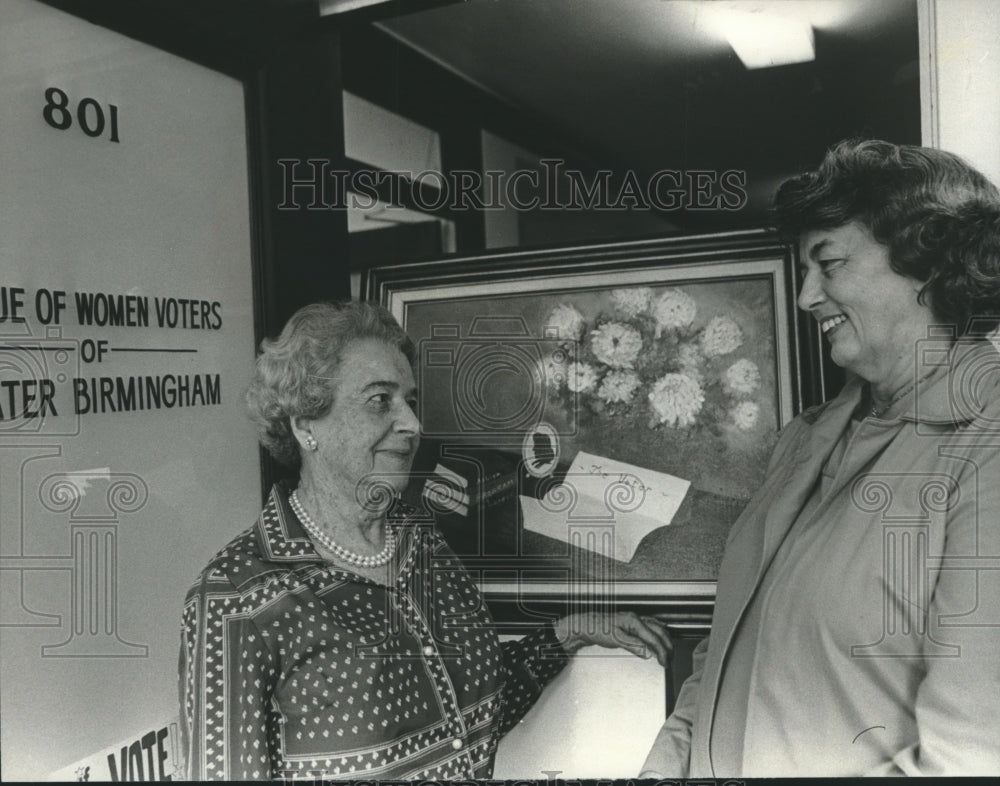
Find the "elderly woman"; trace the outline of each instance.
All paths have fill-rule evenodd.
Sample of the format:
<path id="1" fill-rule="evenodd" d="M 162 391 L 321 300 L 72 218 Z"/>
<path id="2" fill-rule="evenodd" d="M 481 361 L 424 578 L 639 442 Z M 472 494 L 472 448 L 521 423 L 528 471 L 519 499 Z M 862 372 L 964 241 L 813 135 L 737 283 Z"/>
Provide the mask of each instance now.
<path id="1" fill-rule="evenodd" d="M 419 439 L 412 343 L 385 309 L 369 304 L 312 304 L 295 313 L 277 341 L 264 341 L 248 400 L 265 446 L 277 459 L 300 470 L 297 489 L 275 486 L 258 521 L 213 558 L 187 597 L 181 658 L 182 717 L 189 778 L 247 779 L 330 776 L 373 779 L 468 779 L 490 777 L 498 739 L 522 717 L 573 651 L 588 643 L 617 646 L 665 661 L 669 642 L 655 621 L 621 613 L 599 626 L 588 616 L 572 615 L 514 642 L 500 643 L 476 585 L 423 513 L 399 503 Z"/>
<path id="2" fill-rule="evenodd" d="M 835 399 L 804 413 L 783 431 L 762 487 L 733 526 L 720 572 L 711 636 L 696 648 L 694 668 L 643 767 L 645 777 L 935 775 L 1000 773 L 1000 386 L 1000 355 L 988 339 L 1000 310 L 1000 199 L 996 188 L 959 158 L 937 150 L 872 141 L 842 144 L 830 151 L 818 170 L 785 182 L 777 193 L 775 207 L 780 226 L 798 241 L 802 280 L 798 303 L 819 325 L 834 361 L 849 372 L 845 388 Z"/>

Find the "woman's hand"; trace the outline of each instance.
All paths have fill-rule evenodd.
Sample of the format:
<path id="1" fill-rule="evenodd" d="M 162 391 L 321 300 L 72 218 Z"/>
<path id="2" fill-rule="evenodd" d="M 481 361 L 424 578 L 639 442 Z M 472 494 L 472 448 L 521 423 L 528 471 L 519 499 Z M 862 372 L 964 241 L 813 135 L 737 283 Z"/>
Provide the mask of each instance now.
<path id="1" fill-rule="evenodd" d="M 632 612 L 605 613 L 600 611 L 568 615 L 556 621 L 554 627 L 556 635 L 565 650 L 571 654 L 588 644 L 594 644 L 608 648 L 621 648 L 645 659 L 654 654 L 661 665 L 666 666 L 673 648 L 664 623 L 652 616 L 640 616 Z"/>

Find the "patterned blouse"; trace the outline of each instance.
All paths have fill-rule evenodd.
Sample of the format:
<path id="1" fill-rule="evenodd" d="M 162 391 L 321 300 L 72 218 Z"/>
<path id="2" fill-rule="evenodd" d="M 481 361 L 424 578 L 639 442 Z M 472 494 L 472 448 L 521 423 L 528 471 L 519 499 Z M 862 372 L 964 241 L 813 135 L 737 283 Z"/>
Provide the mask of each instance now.
<path id="1" fill-rule="evenodd" d="M 393 586 L 386 587 L 331 565 L 319 556 L 287 503 L 287 489 L 276 485 L 258 521 L 214 557 L 190 591 L 184 608 L 180 672 L 181 714 L 188 779 L 256 779 L 331 776 L 372 779 L 483 779 L 491 777 L 498 740 L 525 714 L 567 659 L 549 624 L 518 641 L 500 643 L 477 586 L 427 518 L 413 508 L 401 506 L 388 518 L 397 535 Z"/>

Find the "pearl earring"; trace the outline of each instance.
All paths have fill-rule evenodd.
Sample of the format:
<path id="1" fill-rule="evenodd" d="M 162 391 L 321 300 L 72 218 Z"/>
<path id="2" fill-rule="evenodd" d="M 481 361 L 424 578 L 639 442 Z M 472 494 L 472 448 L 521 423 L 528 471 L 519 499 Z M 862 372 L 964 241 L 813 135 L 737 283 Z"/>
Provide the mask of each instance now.
<path id="1" fill-rule="evenodd" d="M 308 450 L 314 451 L 318 448 L 318 444 L 313 436 L 310 435 L 305 438 L 305 444 Z"/>

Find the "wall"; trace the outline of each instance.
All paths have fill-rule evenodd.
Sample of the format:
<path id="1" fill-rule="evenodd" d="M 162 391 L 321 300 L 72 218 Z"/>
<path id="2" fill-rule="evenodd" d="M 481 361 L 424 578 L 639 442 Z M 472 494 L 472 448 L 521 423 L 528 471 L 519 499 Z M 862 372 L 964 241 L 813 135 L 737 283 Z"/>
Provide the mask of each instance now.
<path id="1" fill-rule="evenodd" d="M 501 208 L 486 211 L 484 215 L 486 248 L 490 249 L 584 243 L 655 236 L 677 232 L 678 226 L 666 217 L 650 210 L 603 210 L 576 205 L 565 209 L 543 209 L 519 210 L 509 204 L 505 195 L 501 194 Z M 483 171 L 503 172 L 508 179 L 516 171 L 531 171 L 537 173 L 539 183 L 546 183 L 546 174 L 537 155 L 494 134 L 485 131 L 481 132 Z M 563 200 L 570 191 L 564 175 L 558 185 Z M 529 189 L 520 198 L 530 200 L 535 191 Z M 588 184 L 594 181 L 591 174 L 584 179 Z"/>
<path id="2" fill-rule="evenodd" d="M 167 727 L 178 711 L 176 678 L 180 611 L 185 591 L 209 557 L 256 516 L 260 499 L 259 453 L 241 401 L 255 351 L 245 114 L 242 83 L 29 0 L 4 0 L 0 5 L 0 102 L 4 106 L 0 227 L 0 504 L 0 704 L 4 779 L 35 780 L 112 744 Z M 78 298 L 97 305 L 89 320 L 78 308 Z M 124 307 L 119 318 L 108 317 L 107 303 Z M 163 393 L 158 404 L 150 399 L 147 384 Z"/>
<path id="3" fill-rule="evenodd" d="M 1000 17 L 996 3 L 991 0 L 921 0 L 919 7 L 921 46 L 922 144 L 941 148 L 963 156 L 994 182 L 1000 184 L 1000 91 Z"/>
<path id="4" fill-rule="evenodd" d="M 403 174 L 410 180 L 425 172 L 440 173 L 442 169 L 440 135 L 435 131 L 343 90 L 344 144 L 346 156 L 374 169 Z M 456 245 L 454 222 L 435 218 L 429 214 L 380 201 L 373 204 L 371 198 L 352 193 L 348 200 L 347 215 L 348 232 L 357 237 L 358 233 L 385 230 L 390 237 L 386 242 L 388 248 L 400 247 L 399 255 L 393 253 L 384 262 L 393 263 L 425 255 L 420 244 L 412 248 L 405 245 L 410 234 L 405 231 L 395 234 L 393 230 L 407 224 L 431 222 L 436 223 L 438 236 L 431 246 L 443 248 L 443 252 L 454 252 Z M 373 263 L 370 258 L 351 258 L 351 298 L 360 299 L 360 270 Z M 351 250 L 374 249 L 370 246 L 354 243 Z M 355 198 L 359 200 L 357 206 L 350 201 Z M 436 185 L 436 179 L 432 178 L 428 182 Z M 433 232 L 428 226 L 423 231 Z"/>

